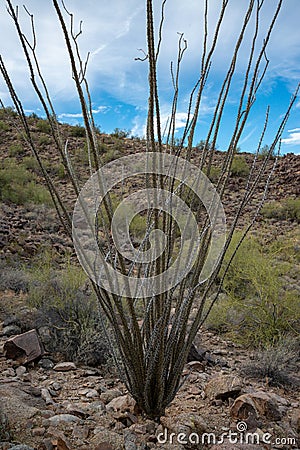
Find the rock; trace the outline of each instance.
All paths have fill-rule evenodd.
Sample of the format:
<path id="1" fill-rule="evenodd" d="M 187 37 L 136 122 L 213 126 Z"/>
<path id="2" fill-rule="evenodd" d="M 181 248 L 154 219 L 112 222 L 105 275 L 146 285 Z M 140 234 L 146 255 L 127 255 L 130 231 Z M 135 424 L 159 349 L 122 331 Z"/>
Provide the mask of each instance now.
<path id="1" fill-rule="evenodd" d="M 21 332 L 21 330 L 19 326 L 15 325 L 8 325 L 3 328 L 1 335 L 10 337 L 11 336 L 19 335 Z"/>
<path id="2" fill-rule="evenodd" d="M 135 400 L 128 394 L 119 397 L 117 397 L 112 400 L 106 405 L 107 409 L 111 409 L 115 411 L 126 412 L 124 411 L 129 411 L 133 412 L 134 408 L 136 404 Z"/>
<path id="3" fill-rule="evenodd" d="M 46 405 L 50 405 L 54 404 L 54 402 L 52 398 L 48 389 L 44 388 L 42 389 L 41 390 L 41 395 L 42 399 L 46 402 Z"/>
<path id="4" fill-rule="evenodd" d="M 36 427 L 38 428 L 34 428 L 32 431 L 32 435 L 35 436 L 43 436 L 45 433 L 46 429 L 43 427 Z"/>
<path id="5" fill-rule="evenodd" d="M 98 398 L 99 396 L 99 394 L 97 390 L 93 389 L 92 389 L 88 391 L 85 396 L 88 398 Z"/>
<path id="6" fill-rule="evenodd" d="M 129 430 L 125 430 L 124 435 L 124 449 L 127 450 L 137 450 L 138 448 L 136 444 L 137 439 L 135 435 Z"/>
<path id="7" fill-rule="evenodd" d="M 218 376 L 214 378 L 209 381 L 205 388 L 205 393 L 209 399 L 220 399 L 224 401 L 230 397 L 235 398 L 240 394 L 242 387 L 242 381 L 239 377 L 231 375 L 221 375 L 223 376 Z"/>
<path id="8" fill-rule="evenodd" d="M 104 442 L 97 445 L 92 449 L 95 450 L 114 450 L 114 449 L 108 442 Z"/>
<path id="9" fill-rule="evenodd" d="M 61 423 L 76 423 L 80 422 L 80 420 L 77 416 L 69 414 L 61 414 L 50 417 L 49 419 L 48 419 L 51 425 L 52 426 L 56 426 L 60 424 Z"/>
<path id="10" fill-rule="evenodd" d="M 294 428 L 297 433 L 300 433 L 300 409 L 299 409 L 295 411 L 294 411 L 292 415 L 291 422 L 292 427 Z"/>
<path id="11" fill-rule="evenodd" d="M 105 404 L 108 403 L 115 398 L 122 396 L 122 392 L 120 390 L 116 389 L 108 389 L 108 390 L 100 394 L 100 400 L 104 402 Z"/>
<path id="12" fill-rule="evenodd" d="M 30 385 L 28 386 L 24 385 L 26 386 L 22 386 L 22 391 L 32 396 L 37 397 L 41 397 L 41 389 L 35 387 Z"/>
<path id="13" fill-rule="evenodd" d="M 43 354 L 43 349 L 38 336 L 36 330 L 31 330 L 25 333 L 20 334 L 9 339 L 5 342 L 4 347 L 5 356 L 10 359 L 18 360 L 23 364 L 28 363 L 40 358 Z"/>
<path id="14" fill-rule="evenodd" d="M 51 441 L 52 444 L 55 448 L 55 450 L 71 450 L 70 446 L 67 444 L 67 440 L 62 438 L 63 437 L 57 437 Z"/>
<path id="15" fill-rule="evenodd" d="M 193 371 L 199 371 L 201 372 L 205 370 L 205 366 L 202 362 L 198 361 L 192 361 L 187 364 L 187 367 Z"/>
<path id="16" fill-rule="evenodd" d="M 84 440 L 88 438 L 90 430 L 88 426 L 81 426 L 77 424 L 74 426 L 73 433 L 73 437 Z"/>
<path id="17" fill-rule="evenodd" d="M 16 371 L 16 375 L 20 378 L 26 373 L 26 367 L 22 366 L 18 366 L 20 367 L 17 367 Z"/>
<path id="18" fill-rule="evenodd" d="M 14 315 L 12 315 L 4 318 L 3 323 L 3 327 L 6 327 L 12 325 L 20 325 L 20 323 L 18 317 Z"/>
<path id="19" fill-rule="evenodd" d="M 58 371 L 66 372 L 68 371 L 75 370 L 77 369 L 76 365 L 72 362 L 64 362 L 56 364 L 53 368 L 53 370 Z"/>
<path id="20" fill-rule="evenodd" d="M 9 450 L 34 450 L 33 448 L 26 445 L 20 444 L 9 448 Z"/>
<path id="21" fill-rule="evenodd" d="M 107 430 L 106 429 L 96 433 L 94 437 L 90 441 L 93 446 L 94 447 L 90 447 L 94 450 L 117 450 L 124 449 L 124 441 L 123 437 L 119 434 L 113 431 Z"/>
<path id="22" fill-rule="evenodd" d="M 230 411 L 231 416 L 235 419 L 238 419 L 246 421 L 250 418 L 254 419 L 258 419 L 264 417 L 270 420 L 277 421 L 281 420 L 281 414 L 278 405 L 278 400 L 280 397 L 276 395 L 271 393 L 259 392 L 247 394 L 242 395 L 236 399 L 231 408 Z"/>
<path id="23" fill-rule="evenodd" d="M 42 358 L 38 363 L 38 365 L 44 369 L 49 370 L 53 368 L 54 366 L 54 365 L 53 361 L 48 358 Z"/>
<path id="24" fill-rule="evenodd" d="M 15 439 L 17 439 L 20 425 L 22 424 L 22 440 L 29 440 L 31 436 L 31 430 L 24 425 L 35 417 L 44 406 L 44 401 L 40 398 L 36 398 L 23 391 L 23 384 L 14 383 L 13 387 L 10 385 L 0 385 L 0 409 L 7 418 L 10 430 Z"/>
<path id="25" fill-rule="evenodd" d="M 186 441 L 192 433 L 200 436 L 208 431 L 208 427 L 206 423 L 202 417 L 196 414 L 190 413 L 182 413 L 175 418 L 171 417 L 161 417 L 161 424 L 164 428 L 162 432 L 157 433 L 158 442 L 169 442 L 168 439 L 171 433 L 175 433 L 175 436 L 178 436 L 181 432 L 184 437 Z M 176 445 L 177 443 L 175 440 L 174 442 Z"/>
<path id="26" fill-rule="evenodd" d="M 70 403 L 69 403 L 66 408 L 66 411 L 70 414 L 78 417 L 82 419 L 86 419 L 89 415 L 86 411 L 79 407 Z"/>
<path id="27" fill-rule="evenodd" d="M 2 371 L 1 375 L 5 377 L 15 377 L 16 374 L 14 369 L 13 368 L 9 368 L 7 369 L 3 371 Z"/>
<path id="28" fill-rule="evenodd" d="M 51 382 L 51 388 L 56 391 L 60 391 L 62 389 L 61 385 L 57 382 L 53 382 L 52 384 Z"/>

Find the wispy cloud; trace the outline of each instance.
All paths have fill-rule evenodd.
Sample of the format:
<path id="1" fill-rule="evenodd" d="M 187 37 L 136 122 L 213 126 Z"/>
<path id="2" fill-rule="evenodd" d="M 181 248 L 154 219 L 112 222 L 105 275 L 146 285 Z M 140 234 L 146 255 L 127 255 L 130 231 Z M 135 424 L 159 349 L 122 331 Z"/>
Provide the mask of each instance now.
<path id="1" fill-rule="evenodd" d="M 291 145 L 300 145 L 300 128 L 296 128 L 294 129 L 288 130 L 289 136 L 290 137 L 282 139 L 282 141 L 284 144 Z"/>
<path id="2" fill-rule="evenodd" d="M 62 113 L 58 115 L 59 120 L 60 119 L 69 118 L 71 119 L 80 118 L 84 117 L 82 113 Z M 107 106 L 98 106 L 97 108 L 93 109 L 92 108 L 92 113 L 95 114 L 104 113 L 106 112 L 111 108 Z"/>

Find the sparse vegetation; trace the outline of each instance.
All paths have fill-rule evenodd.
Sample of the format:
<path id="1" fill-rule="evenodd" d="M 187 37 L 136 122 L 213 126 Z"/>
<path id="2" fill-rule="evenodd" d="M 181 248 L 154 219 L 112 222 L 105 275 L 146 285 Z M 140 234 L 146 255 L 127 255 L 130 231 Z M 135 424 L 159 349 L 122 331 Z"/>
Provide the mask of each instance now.
<path id="1" fill-rule="evenodd" d="M 251 361 L 243 366 L 242 371 L 245 375 L 265 381 L 268 385 L 272 386 L 287 387 L 285 386 L 296 388 L 297 381 L 292 374 L 297 370 L 297 361 L 298 359 L 297 348 L 299 344 L 295 338 L 284 338 L 278 342 L 273 346 L 269 345 L 262 349 L 255 352 Z"/>
<path id="2" fill-rule="evenodd" d="M 288 273 L 291 267 L 289 263 L 281 259 L 278 250 L 274 253 L 271 248 L 267 249 L 256 239 L 251 237 L 244 241 L 236 254 L 225 278 L 223 286 L 224 293 L 214 306 L 208 319 L 207 326 L 217 331 L 225 332 L 233 338 L 247 345 L 257 346 L 266 345 L 272 345 L 288 333 L 296 334 L 300 332 L 300 307 L 297 290 L 292 286 L 287 290 L 283 276 Z M 233 242 L 237 242 L 240 235 L 236 234 Z M 227 257 L 227 262 L 230 255 L 230 251 Z"/>
<path id="3" fill-rule="evenodd" d="M 292 199 L 294 198 L 284 199 L 284 200 L 280 202 L 275 202 L 275 201 L 267 203 L 264 205 L 261 212 L 264 217 L 269 219 L 272 218 L 282 220 L 287 220 L 289 219 L 294 220 L 300 223 L 300 199 L 298 198 Z"/>
<path id="4" fill-rule="evenodd" d="M 130 131 L 124 129 L 116 128 L 115 128 L 113 132 L 112 134 L 111 132 L 111 136 L 118 139 L 122 139 L 126 138 L 130 135 Z"/>
<path id="5" fill-rule="evenodd" d="M 38 131 L 46 134 L 50 134 L 51 130 L 51 127 L 48 121 L 49 120 L 43 119 L 38 119 L 35 123 L 35 125 Z"/>
<path id="6" fill-rule="evenodd" d="M 42 186 L 38 184 L 35 176 L 23 165 L 17 163 L 15 159 L 9 158 L 4 161 L 0 167 L 0 200 L 17 204 L 34 203 L 41 203 L 51 205 L 51 198 L 49 192 Z"/>
<path id="7" fill-rule="evenodd" d="M 1 120 L 0 121 L 0 131 L 3 131 L 4 132 L 9 130 L 10 129 L 9 125 L 5 122 Z"/>
<path id="8" fill-rule="evenodd" d="M 221 262 L 237 250 L 236 257 L 226 276 L 223 288 L 226 301 L 241 305 L 242 320 L 236 325 L 245 341 L 258 344 L 275 343 L 285 333 L 297 328 L 299 320 L 299 312 L 293 301 L 293 290 L 283 290 L 282 277 L 289 267 L 287 262 L 281 264 L 269 254 L 265 254 L 259 244 L 252 239 L 246 240 L 239 249 L 232 236 L 238 222 L 256 194 L 264 192 L 262 174 L 255 166 L 250 189 L 237 206 L 231 232 L 224 236 L 224 243 L 219 254 L 210 259 L 218 263 L 208 274 L 204 287 L 199 283 L 207 255 L 215 236 L 207 220 L 199 224 L 201 238 L 194 236 L 196 258 L 191 268 L 188 263 L 192 258 L 185 259 L 183 269 L 176 265 L 175 274 L 167 279 L 176 283 L 158 291 L 152 279 L 172 268 L 177 240 L 177 231 L 170 220 L 162 220 L 167 243 L 163 253 L 151 261 L 143 262 L 133 260 L 130 265 L 118 247 L 113 246 L 110 230 L 112 211 L 109 198 L 105 206 L 109 212 L 106 230 L 107 242 L 99 250 L 102 257 L 121 272 L 122 279 L 135 274 L 149 285 L 149 290 L 140 289 L 143 297 L 136 310 L 136 290 L 121 289 L 116 292 L 93 283 L 95 295 L 116 339 L 111 344 L 115 343 L 122 363 L 119 368 L 127 389 L 148 418 L 159 421 L 181 386 L 182 371 L 193 342 L 205 318 L 203 314 L 212 290 L 220 280 Z M 230 132 L 226 161 L 234 164 L 225 164 L 218 188 L 221 195 L 225 195 L 230 176 L 248 177 L 250 169 L 244 156 L 235 154 L 265 74 L 267 65 L 267 47 L 281 7 L 281 0 L 272 13 L 263 35 L 256 39 L 261 19 L 261 3 L 250 2 L 237 33 L 232 52 L 211 111 L 205 141 L 214 143 L 202 148 L 201 161 L 214 161 L 215 144 L 222 132 L 223 118 L 228 105 L 236 73 L 236 63 L 242 51 L 246 70 L 241 78 L 239 97 L 233 106 L 236 119 Z M 75 355 L 91 329 L 97 332 L 94 297 L 85 296 L 85 302 L 81 301 L 81 275 L 66 265 L 59 273 L 48 270 L 44 261 L 33 286 L 29 291 L 30 301 L 43 312 L 50 325 L 58 334 L 54 338 L 56 349 L 60 348 L 69 355 Z M 206 0 L 203 17 L 205 36 L 199 55 L 199 81 L 184 93 L 187 101 L 186 122 L 182 130 L 187 156 L 191 155 L 202 103 L 209 92 L 214 55 L 219 51 L 220 32 L 229 2 L 223 1 L 220 6 L 217 27 L 208 27 L 208 2 Z M 146 10 L 148 79 L 147 152 L 151 151 L 161 156 L 166 153 L 163 145 L 163 132 L 162 102 L 159 93 L 159 52 L 162 42 L 156 43 L 153 15 L 153 2 L 148 0 Z M 89 161 L 92 169 L 98 168 L 97 141 L 93 124 L 92 103 L 85 67 L 77 43 L 78 34 L 74 34 L 72 19 L 70 26 L 66 23 L 59 4 L 55 1 L 53 5 L 62 28 L 84 122 L 86 147 L 95 157 L 95 161 Z M 52 129 L 47 121 L 38 119 L 36 129 L 24 126 L 24 133 L 35 155 L 40 156 L 40 147 L 44 145 L 34 132 L 52 134 L 55 141 L 55 156 L 63 160 L 66 151 L 64 137 L 59 131 L 50 94 L 42 103 L 43 115 L 51 118 Z M 167 153 L 180 155 L 182 148 L 176 147 L 177 115 L 179 106 L 178 93 L 182 89 L 179 82 L 182 57 L 187 47 L 186 39 L 180 34 L 177 61 L 172 68 L 171 84 L 174 92 L 166 133 L 170 144 Z M 29 67 L 36 66 L 37 79 L 41 72 L 35 46 L 31 47 L 12 2 L 7 0 L 8 11 L 17 31 Z M 68 202 L 46 175 L 45 181 L 55 200 L 56 209 L 69 237 L 73 238 Z M 178 180 L 177 163 L 173 160 L 174 174 L 153 171 L 144 177 L 144 187 L 154 189 L 168 185 L 169 191 L 173 192 L 174 180 Z M 275 148 L 279 143 L 291 109 L 297 97 L 296 91 L 280 120 L 271 145 Z M 24 113 L 3 60 L 0 67 L 15 106 L 24 122 Z M 148 210 L 147 231 L 158 227 L 160 218 L 168 215 L 154 204 Z M 128 131 L 115 128 L 113 135 L 114 152 L 123 152 Z M 70 176 L 74 193 L 78 196 L 78 186 L 81 174 L 79 163 Z M 39 100 L 42 94 L 38 82 L 47 83 L 42 77 L 33 86 Z M 206 207 L 209 214 L 214 207 L 218 196 L 214 193 L 212 203 Z M 80 218 L 92 222 L 84 206 Z M 269 120 L 267 116 L 261 130 L 263 136 Z M 105 182 L 100 174 L 98 178 L 101 189 Z M 254 33 L 250 34 L 248 29 L 254 24 Z M 90 250 L 83 250 L 85 260 Z M 136 226 L 144 225 L 142 217 Z M 191 318 L 191 309 L 196 309 L 195 315 Z M 193 273 L 185 273 L 186 266 Z M 45 174 L 48 164 L 44 161 Z M 28 183 L 22 183 L 23 191 Z"/>
<path id="9" fill-rule="evenodd" d="M 84 127 L 79 125 L 75 125 L 71 127 L 71 133 L 70 131 L 71 136 L 76 137 L 85 137 L 86 135 L 86 131 Z"/>
<path id="10" fill-rule="evenodd" d="M 232 176 L 245 177 L 249 175 L 250 169 L 249 165 L 247 163 L 244 155 L 235 155 L 232 162 L 231 168 L 231 172 Z"/>
<path id="11" fill-rule="evenodd" d="M 9 157 L 14 157 L 22 155 L 24 153 L 24 149 L 22 145 L 23 144 L 17 143 L 10 145 L 10 146 L 8 150 Z"/>
<path id="12" fill-rule="evenodd" d="M 59 352 L 72 360 L 77 360 L 92 365 L 103 364 L 108 356 L 108 351 L 103 341 L 103 332 L 99 323 L 96 299 L 86 284 L 87 278 L 81 267 L 74 266 L 67 259 L 64 265 L 58 270 L 53 266 L 51 252 L 44 252 L 28 272 L 28 302 L 31 307 L 35 307 L 38 312 L 38 326 L 48 326 L 50 333 L 46 348 L 50 351 Z"/>

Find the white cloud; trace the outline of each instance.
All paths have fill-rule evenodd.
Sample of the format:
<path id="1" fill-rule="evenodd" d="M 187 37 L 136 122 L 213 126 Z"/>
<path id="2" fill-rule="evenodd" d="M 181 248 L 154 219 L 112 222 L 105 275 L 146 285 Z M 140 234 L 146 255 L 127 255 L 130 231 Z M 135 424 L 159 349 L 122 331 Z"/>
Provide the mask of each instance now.
<path id="1" fill-rule="evenodd" d="M 58 115 L 59 120 L 60 119 L 67 118 L 75 119 L 73 118 L 82 118 L 84 114 L 80 113 L 62 113 Z M 92 109 L 92 113 L 95 114 L 103 113 L 107 112 L 110 108 L 106 106 L 102 106 L 102 105 L 94 109 Z"/>
<path id="2" fill-rule="evenodd" d="M 294 129 L 288 130 L 289 136 L 290 137 L 282 139 L 282 143 L 289 145 L 300 145 L 300 128 L 296 128 Z"/>

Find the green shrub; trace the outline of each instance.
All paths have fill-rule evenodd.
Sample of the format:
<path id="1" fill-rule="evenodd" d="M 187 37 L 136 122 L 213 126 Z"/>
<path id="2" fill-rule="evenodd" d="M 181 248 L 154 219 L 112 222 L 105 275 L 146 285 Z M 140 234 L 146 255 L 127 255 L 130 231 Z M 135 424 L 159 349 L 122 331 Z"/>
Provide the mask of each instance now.
<path id="1" fill-rule="evenodd" d="M 300 198 L 295 199 L 289 198 L 291 199 L 286 199 L 280 202 L 275 202 L 275 201 L 267 203 L 263 206 L 261 213 L 266 218 L 272 218 L 280 220 L 287 220 L 289 219 L 297 221 L 299 224 L 300 220 Z"/>
<path id="2" fill-rule="evenodd" d="M 113 132 L 112 134 L 111 132 L 111 136 L 115 138 L 122 139 L 128 137 L 130 133 L 130 131 L 124 129 L 124 130 L 119 128 L 115 128 Z"/>
<path id="3" fill-rule="evenodd" d="M 36 123 L 36 127 L 38 131 L 43 133 L 50 134 L 51 130 L 51 127 L 48 121 L 49 120 L 43 119 L 39 119 Z"/>
<path id="4" fill-rule="evenodd" d="M 206 175 L 208 174 L 208 179 L 209 177 L 210 181 L 215 182 L 219 179 L 221 172 L 221 167 L 211 166 L 209 173 L 208 173 L 207 168 L 204 168 L 203 171 Z"/>
<path id="5" fill-rule="evenodd" d="M 18 115 L 16 111 L 11 107 L 0 107 L 0 119 L 10 117 L 17 117 Z"/>
<path id="6" fill-rule="evenodd" d="M 22 165 L 27 169 L 29 169 L 35 172 L 39 173 L 39 165 L 37 159 L 33 156 L 27 156 L 22 159 Z"/>
<path id="7" fill-rule="evenodd" d="M 288 332 L 300 332 L 300 304 L 296 300 L 298 295 L 296 290 L 286 289 L 283 276 L 290 271 L 292 265 L 278 259 L 278 252 L 274 254 L 266 252 L 261 243 L 249 236 L 242 244 L 235 256 L 224 280 L 223 289 L 225 294 L 215 304 L 208 319 L 207 326 L 222 331 L 226 332 L 243 343 L 257 346 L 271 344 L 277 341 Z M 231 248 L 233 248 L 239 237 L 238 233 L 234 238 Z M 225 258 L 228 262 L 231 249 Z"/>
<path id="8" fill-rule="evenodd" d="M 5 122 L 1 120 L 0 121 L 0 131 L 6 131 L 10 130 L 10 129 L 9 125 Z"/>
<path id="9" fill-rule="evenodd" d="M 102 161 L 106 164 L 107 163 L 112 161 L 122 156 L 120 152 L 120 151 L 113 147 L 112 148 L 108 148 L 101 156 Z"/>
<path id="10" fill-rule="evenodd" d="M 38 145 L 43 146 L 50 144 L 52 142 L 50 136 L 40 136 L 38 140 Z"/>
<path id="11" fill-rule="evenodd" d="M 50 332 L 49 340 L 45 344 L 48 351 L 60 352 L 70 359 L 79 361 L 91 365 L 104 364 L 108 353 L 99 324 L 99 320 L 96 299 L 88 289 L 86 283 L 87 277 L 81 267 L 74 266 L 67 260 L 59 271 L 52 266 L 52 253 L 44 252 L 29 271 L 29 280 L 28 301 L 30 306 L 38 309 L 38 328 L 47 327 Z"/>
<path id="12" fill-rule="evenodd" d="M 22 145 L 19 143 L 14 144 L 10 145 L 9 150 L 8 148 L 8 153 L 10 157 L 13 157 L 21 155 L 24 153 L 24 149 Z"/>
<path id="13" fill-rule="evenodd" d="M 0 291 L 11 290 L 18 294 L 21 292 L 28 292 L 28 277 L 25 271 L 21 269 L 13 267 L 5 267 L 1 268 Z"/>
<path id="14" fill-rule="evenodd" d="M 244 156 L 242 155 L 235 155 L 232 162 L 231 168 L 231 172 L 232 176 L 245 177 L 249 175 L 250 171 L 249 165 L 247 163 Z"/>
<path id="15" fill-rule="evenodd" d="M 76 137 L 84 137 L 86 136 L 86 132 L 85 127 L 78 125 L 76 125 L 71 127 L 71 136 Z"/>
<path id="16" fill-rule="evenodd" d="M 51 205 L 52 203 L 51 197 L 47 189 L 43 186 L 37 184 L 35 176 L 23 165 L 17 164 L 15 160 L 11 158 L 4 161 L 0 170 L 0 197 L 2 201 L 6 201 L 17 204 L 34 203 L 41 203 Z"/>
<path id="17" fill-rule="evenodd" d="M 255 352 L 252 359 L 242 367 L 243 374 L 266 381 L 269 385 L 283 387 L 287 386 L 294 387 L 297 383 L 299 386 L 299 380 L 297 381 L 293 375 L 297 369 L 297 348 L 300 344 L 293 338 L 288 338 L 288 337 L 278 341 L 275 345 L 267 345 L 266 347 Z"/>

